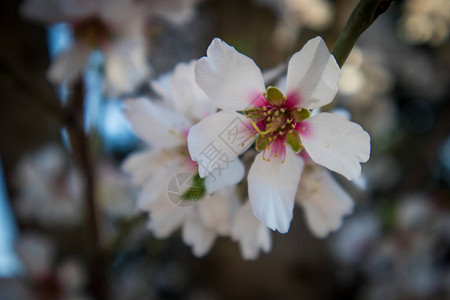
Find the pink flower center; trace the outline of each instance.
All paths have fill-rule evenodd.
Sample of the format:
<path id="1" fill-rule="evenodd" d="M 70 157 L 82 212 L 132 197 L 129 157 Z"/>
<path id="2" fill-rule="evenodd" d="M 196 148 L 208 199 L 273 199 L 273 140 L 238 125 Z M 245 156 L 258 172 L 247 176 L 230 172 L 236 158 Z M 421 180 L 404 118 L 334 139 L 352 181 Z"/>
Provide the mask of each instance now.
<path id="1" fill-rule="evenodd" d="M 307 130 L 307 125 L 303 120 L 309 117 L 310 113 L 308 110 L 297 107 L 292 107 L 283 94 L 277 88 L 269 87 L 262 97 L 258 101 L 256 106 L 243 112 L 247 117 L 253 120 L 251 123 L 255 129 L 250 133 L 251 137 L 258 136 L 256 143 L 256 149 L 264 152 L 263 159 L 269 161 L 273 157 L 281 157 L 283 163 L 285 159 L 286 151 L 286 147 L 288 143 L 295 152 L 299 152 L 302 147 L 299 132 L 303 132 Z M 266 157 L 266 150 L 268 154 Z"/>

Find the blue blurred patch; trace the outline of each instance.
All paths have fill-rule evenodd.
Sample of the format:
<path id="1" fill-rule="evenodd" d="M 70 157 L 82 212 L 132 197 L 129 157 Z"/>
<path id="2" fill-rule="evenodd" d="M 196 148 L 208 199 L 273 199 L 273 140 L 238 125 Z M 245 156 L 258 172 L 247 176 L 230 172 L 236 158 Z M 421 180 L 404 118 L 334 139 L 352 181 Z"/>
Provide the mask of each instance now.
<path id="1" fill-rule="evenodd" d="M 8 200 L 6 188 L 4 183 L 3 172 L 0 158 L 0 278 L 17 276 L 21 272 L 22 268 L 18 257 L 15 251 L 14 246 L 17 235 L 17 230 L 13 214 Z"/>

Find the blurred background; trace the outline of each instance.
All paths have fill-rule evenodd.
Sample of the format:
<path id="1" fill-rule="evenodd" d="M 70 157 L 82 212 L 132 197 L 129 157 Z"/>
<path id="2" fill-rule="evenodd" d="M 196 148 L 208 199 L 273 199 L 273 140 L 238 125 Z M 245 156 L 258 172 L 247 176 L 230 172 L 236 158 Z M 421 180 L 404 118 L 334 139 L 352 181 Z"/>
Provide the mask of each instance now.
<path id="1" fill-rule="evenodd" d="M 120 169 L 120 163 L 132 151 L 141 146 L 121 113 L 121 99 L 104 96 L 101 92 L 101 53 L 91 56 L 84 80 L 89 87 L 85 126 L 92 136 L 102 244 L 107 250 L 112 299 L 450 299 L 450 0 L 398 0 L 363 34 L 343 68 L 339 91 L 334 103 L 325 109 L 341 113 L 363 126 L 371 135 L 372 150 L 369 162 L 362 165 L 363 175 L 355 183 L 338 179 L 355 201 L 355 213 L 345 218 L 342 228 L 325 239 L 317 239 L 306 228 L 303 212 L 297 208 L 288 234 L 273 233 L 273 250 L 254 261 L 245 261 L 241 258 L 237 244 L 225 238 L 220 238 L 206 257 L 197 259 L 177 234 L 160 241 L 146 231 L 146 215 L 135 209 L 136 192 Z M 19 13 L 21 1 L 1 1 L 0 6 L 0 160 L 0 299 L 93 299 L 82 222 L 82 183 L 72 165 L 64 134 L 58 122 L 42 105 L 42 98 L 57 102 L 64 90 L 54 88 L 45 77 L 52 56 L 70 42 L 70 31 L 65 24 L 46 26 L 26 19 Z M 357 1 L 356 0 L 202 0 L 189 2 L 189 17 L 181 24 L 163 16 L 149 14 L 145 21 L 145 39 L 149 49 L 148 60 L 153 69 L 152 79 L 172 70 L 175 64 L 204 56 L 212 38 L 219 37 L 253 59 L 264 71 L 283 64 L 311 38 L 320 34 L 331 49 Z M 132 96 L 152 93 L 146 80 Z"/>

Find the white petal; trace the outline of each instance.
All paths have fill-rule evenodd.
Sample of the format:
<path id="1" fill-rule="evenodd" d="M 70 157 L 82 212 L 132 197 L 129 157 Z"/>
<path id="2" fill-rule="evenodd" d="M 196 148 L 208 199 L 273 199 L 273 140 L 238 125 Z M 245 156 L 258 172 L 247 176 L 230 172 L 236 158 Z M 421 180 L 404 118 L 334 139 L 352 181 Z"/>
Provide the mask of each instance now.
<path id="1" fill-rule="evenodd" d="M 223 109 L 242 110 L 246 108 L 260 95 L 265 91 L 264 81 L 260 70 L 252 59 L 240 53 L 216 37 L 207 49 L 207 57 L 201 58 L 198 62 L 195 69 L 196 80 L 198 84 L 214 103 L 219 108 Z"/>
<path id="2" fill-rule="evenodd" d="M 144 40 L 140 39 L 135 39 L 118 42 L 111 46 L 106 53 L 106 76 L 108 87 L 108 92 L 113 95 L 119 95 L 122 93 L 131 93 L 137 85 L 143 82 L 143 81 L 150 73 L 149 63 L 148 65 Z"/>
<path id="3" fill-rule="evenodd" d="M 176 230 L 184 223 L 188 216 L 192 208 L 185 208 L 177 207 L 168 201 L 161 199 L 155 203 L 149 215 L 150 216 L 149 220 L 147 224 L 147 228 L 158 238 L 166 238 Z"/>
<path id="4" fill-rule="evenodd" d="M 122 165 L 122 170 L 129 174 L 131 177 L 132 183 L 137 186 L 142 185 L 148 180 L 158 167 L 166 163 L 168 159 L 173 158 L 170 152 L 162 150 L 153 150 L 149 151 L 144 151 L 132 154 L 126 158 Z"/>
<path id="5" fill-rule="evenodd" d="M 181 156 L 179 159 L 175 159 L 162 166 L 156 171 L 154 175 L 141 192 L 138 199 L 138 207 L 142 210 L 149 211 L 150 218 L 147 226 L 149 230 L 153 232 L 156 237 L 163 238 L 168 236 L 186 221 L 189 215 L 194 210 L 194 206 L 184 207 L 177 205 L 173 202 L 178 201 L 169 197 L 169 183 L 174 177 L 180 173 L 187 172 L 187 170 L 183 168 L 183 159 Z"/>
<path id="6" fill-rule="evenodd" d="M 231 187 L 217 192 L 213 195 L 211 195 L 206 198 L 199 201 L 198 206 L 199 212 L 205 226 L 218 232 L 219 234 L 224 235 L 229 234 L 231 227 L 231 223 L 235 213 L 239 208 L 241 206 L 234 187 Z"/>
<path id="7" fill-rule="evenodd" d="M 277 230 L 281 233 L 286 233 L 289 229 L 293 214 L 294 200 L 303 167 L 303 162 L 290 149 L 286 149 L 286 154 L 285 163 L 281 163 L 281 158 L 272 158 L 270 162 L 263 160 L 263 153 L 258 154 L 250 169 L 248 176 L 249 196 L 253 211 L 255 215 L 260 221 L 273 230 Z"/>
<path id="8" fill-rule="evenodd" d="M 207 228 L 203 223 L 197 211 L 193 211 L 185 222 L 182 229 L 182 236 L 184 243 L 192 247 L 193 254 L 197 257 L 201 257 L 207 254 L 210 250 L 218 234 L 214 230 Z"/>
<path id="9" fill-rule="evenodd" d="M 125 113 L 132 126 L 135 133 L 141 138 L 153 147 L 160 148 L 169 148 L 184 144 L 185 140 L 181 133 L 189 128 L 191 124 L 184 116 L 159 104 L 150 101 L 144 98 L 139 98 L 137 99 L 130 99 L 125 101 Z"/>
<path id="10" fill-rule="evenodd" d="M 155 81 L 151 81 L 152 88 L 166 101 L 172 104 L 173 107 L 178 111 L 196 121 L 195 123 L 206 116 L 216 112 L 217 108 L 215 106 L 208 98 L 208 97 L 198 85 L 195 81 L 195 73 L 194 71 L 197 60 L 194 60 L 189 63 L 178 63 L 173 72 L 162 76 Z"/>
<path id="11" fill-rule="evenodd" d="M 203 178 L 219 166 L 225 166 L 250 147 L 255 138 L 249 138 L 249 134 L 252 129 L 248 119 L 244 116 L 235 112 L 221 111 L 205 118 L 195 125 L 191 127 L 187 138 L 188 146 L 191 158 L 199 163 L 199 175 Z"/>
<path id="12" fill-rule="evenodd" d="M 82 43 L 76 43 L 65 52 L 56 57 L 54 61 L 53 61 L 47 74 L 49 80 L 56 84 L 71 83 L 76 79 L 81 76 L 81 74 L 89 57 L 91 50 L 89 46 Z"/>
<path id="13" fill-rule="evenodd" d="M 351 198 L 334 179 L 325 168 L 317 165 L 311 165 L 305 167 L 300 184 L 297 197 L 297 202 L 304 207 L 306 216 L 307 224 L 313 234 L 320 238 L 326 237 L 330 232 L 338 230 L 341 226 L 343 217 L 351 213 L 353 209 L 353 202 Z"/>
<path id="14" fill-rule="evenodd" d="M 288 97 L 292 97 L 297 98 L 299 102 L 294 106 L 299 106 L 303 108 L 311 109 L 323 106 L 331 102 L 334 98 L 338 89 L 337 85 L 340 78 L 340 69 L 336 62 L 334 57 L 330 53 L 324 41 L 319 36 L 306 43 L 302 50 L 293 55 L 289 63 L 287 77 L 287 83 L 286 88 Z"/>
<path id="15" fill-rule="evenodd" d="M 266 253 L 270 251 L 272 247 L 272 243 L 271 234 L 268 228 L 257 219 L 254 215 L 249 200 L 237 212 L 233 222 L 232 235 L 233 240 L 238 241 L 239 243 L 241 254 L 245 260 L 255 260 L 259 255 L 260 249 Z"/>
<path id="16" fill-rule="evenodd" d="M 211 194 L 219 190 L 232 185 L 236 184 L 241 181 L 244 176 L 245 171 L 244 166 L 240 160 L 238 158 L 228 163 L 214 169 L 205 178 L 205 184 L 207 192 Z"/>
<path id="17" fill-rule="evenodd" d="M 367 132 L 364 131 L 360 125 L 349 121 L 340 115 L 329 113 L 320 113 L 315 116 L 305 120 L 305 131 L 300 130 L 301 141 L 313 161 L 323 166 L 344 176 L 350 181 L 359 177 L 361 172 L 360 162 L 365 162 L 369 159 L 370 153 L 370 138 Z"/>
<path id="18" fill-rule="evenodd" d="M 139 195 L 137 202 L 138 208 L 144 211 L 148 211 L 152 210 L 154 203 L 162 200 L 169 203 L 174 206 L 177 206 L 171 201 L 177 201 L 169 198 L 169 193 L 168 186 L 170 182 L 177 174 L 189 172 L 183 167 L 184 157 L 175 157 L 159 167 L 154 173 L 152 177 L 145 183 L 142 190 Z M 179 193 L 182 194 L 183 190 Z"/>

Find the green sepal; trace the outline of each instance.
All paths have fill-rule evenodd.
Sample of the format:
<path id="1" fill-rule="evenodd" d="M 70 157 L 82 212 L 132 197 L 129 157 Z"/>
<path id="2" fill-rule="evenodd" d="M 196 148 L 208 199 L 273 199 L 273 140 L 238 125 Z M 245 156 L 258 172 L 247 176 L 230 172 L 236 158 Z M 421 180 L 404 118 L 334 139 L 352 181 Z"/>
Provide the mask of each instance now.
<path id="1" fill-rule="evenodd" d="M 291 112 L 291 114 L 296 122 L 301 122 L 306 119 L 310 117 L 310 111 L 306 109 L 300 109 L 300 111 L 296 110 Z"/>
<path id="2" fill-rule="evenodd" d="M 256 140 L 255 146 L 256 150 L 261 151 L 263 151 L 266 147 L 268 144 L 268 136 L 262 136 L 260 134 Z"/>
<path id="3" fill-rule="evenodd" d="M 286 98 L 282 92 L 278 88 L 270 86 L 271 87 L 268 87 L 265 94 L 266 96 L 267 101 L 271 104 L 275 106 L 279 106 L 284 104 L 286 100 Z"/>
<path id="4" fill-rule="evenodd" d="M 300 137 L 296 129 L 291 132 L 289 131 L 286 135 L 286 142 L 290 145 L 294 152 L 298 153 L 299 152 L 300 152 L 303 146 L 302 145 L 300 142 Z"/>
<path id="5" fill-rule="evenodd" d="M 181 195 L 181 199 L 184 201 L 196 201 L 204 197 L 206 190 L 204 179 L 200 177 L 198 174 L 194 175 L 192 184 L 186 192 L 185 192 Z"/>

